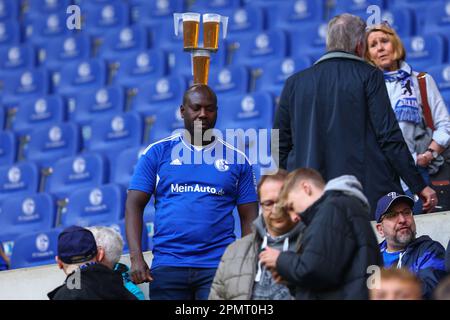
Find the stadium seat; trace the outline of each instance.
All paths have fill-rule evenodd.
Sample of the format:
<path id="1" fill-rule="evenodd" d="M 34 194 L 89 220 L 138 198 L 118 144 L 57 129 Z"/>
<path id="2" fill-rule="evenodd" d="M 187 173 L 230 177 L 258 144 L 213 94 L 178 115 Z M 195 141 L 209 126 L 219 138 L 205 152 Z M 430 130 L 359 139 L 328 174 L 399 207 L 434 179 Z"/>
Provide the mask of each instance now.
<path id="1" fill-rule="evenodd" d="M 439 65 L 431 67 L 427 70 L 431 76 L 432 76 L 436 83 L 443 98 L 446 103 L 447 108 L 450 114 L 450 63 Z"/>
<path id="2" fill-rule="evenodd" d="M 54 227 L 56 210 L 54 200 L 51 195 L 44 193 L 33 194 L 17 196 L 6 199 L 2 202 L 0 210 L 0 224 L 2 227 L 0 231 L 4 238 L 14 239 L 16 236 L 24 233 L 35 232 L 43 230 L 48 230 Z"/>
<path id="3" fill-rule="evenodd" d="M 36 64 L 36 57 L 35 52 L 33 48 L 30 44 L 21 44 L 17 46 L 5 47 L 0 47 L 0 72 L 19 72 L 34 67 Z"/>
<path id="4" fill-rule="evenodd" d="M 101 117 L 112 116 L 121 112 L 124 110 L 124 92 L 122 88 L 118 86 L 107 86 L 109 87 L 104 87 L 97 90 L 90 90 L 82 91 L 75 95 L 73 101 L 69 105 L 69 120 L 74 121 L 82 125 L 90 124 L 92 121 Z"/>
<path id="5" fill-rule="evenodd" d="M 210 72 L 209 81 L 208 85 L 211 87 L 218 96 L 241 94 L 247 93 L 249 86 L 249 70 L 245 67 L 241 65 L 234 64 L 223 68 L 211 68 Z M 219 105 L 221 105 L 221 99 L 219 99 Z"/>
<path id="6" fill-rule="evenodd" d="M 426 0 L 416 0 L 412 1 L 406 0 L 391 0 L 386 2 L 389 9 L 397 8 L 401 10 L 405 9 L 409 9 L 413 11 L 416 18 L 415 25 L 416 35 L 420 35 L 424 33 L 424 30 L 427 18 L 427 11 L 432 8 L 435 10 L 437 9 L 432 7 L 435 4 L 442 3 L 446 0 L 436 0 L 432 1 Z M 443 10 L 443 8 L 439 8 L 436 10 Z M 440 12 L 446 12 L 445 11 Z"/>
<path id="7" fill-rule="evenodd" d="M 1 131 L 0 129 L 0 166 L 12 165 L 15 161 L 16 160 L 17 144 L 15 136 L 13 132 L 9 131 Z"/>
<path id="8" fill-rule="evenodd" d="M 256 6 L 248 5 L 242 8 L 237 8 L 233 11 L 229 17 L 228 24 L 228 34 L 235 34 L 247 32 L 262 32 L 264 28 L 264 13 L 262 8 Z"/>
<path id="9" fill-rule="evenodd" d="M 99 186 L 94 188 L 90 187 L 85 188 L 81 188 L 73 192 L 69 195 L 67 207 L 63 210 L 61 218 L 61 224 L 64 226 L 76 225 L 84 227 L 96 225 L 103 225 L 117 221 L 124 217 L 125 201 L 125 191 L 120 186 L 113 184 Z"/>
<path id="10" fill-rule="evenodd" d="M 0 75 L 0 78 L 3 82 L 3 97 L 2 104 L 8 107 L 13 107 L 18 105 L 18 103 L 24 99 L 35 98 L 45 95 L 49 92 L 50 82 L 48 72 L 40 67 L 39 69 L 28 69 L 22 72 L 19 72 L 6 75 Z"/>
<path id="11" fill-rule="evenodd" d="M 268 15 L 268 25 L 271 30 L 276 27 L 291 30 L 297 29 L 308 23 L 320 23 L 324 16 L 324 4 L 322 1 L 310 0 L 290 0 L 288 1 L 278 1 L 275 3 L 269 3 L 266 7 L 266 11 Z"/>
<path id="12" fill-rule="evenodd" d="M 50 39 L 66 35 L 73 34 L 74 32 L 68 29 L 66 23 L 67 16 L 65 10 L 57 12 L 41 15 L 27 15 L 23 23 L 25 30 L 25 39 L 31 42 L 35 45 L 40 46 Z"/>
<path id="13" fill-rule="evenodd" d="M 39 50 L 39 61 L 51 71 L 59 71 L 62 66 L 70 62 L 89 58 L 91 54 L 91 43 L 89 37 L 86 33 L 80 33 L 71 35 L 53 38 L 42 44 Z"/>
<path id="14" fill-rule="evenodd" d="M 28 134 L 34 129 L 56 123 L 60 123 L 64 121 L 65 117 L 65 109 L 63 101 L 61 97 L 57 95 L 50 95 L 35 99 L 27 99 L 20 102 L 16 110 L 12 123 L 12 129 L 20 135 L 24 135 Z"/>
<path id="15" fill-rule="evenodd" d="M 2 108 L 4 107 L 0 105 L 0 130 L 3 130 L 5 127 L 6 112 L 5 108 Z"/>
<path id="16" fill-rule="evenodd" d="M 39 181 L 39 172 L 38 168 L 35 163 L 29 162 L 20 162 L 10 166 L 4 166 L 0 167 L 0 203 L 9 198 L 16 195 L 32 194 L 38 191 Z"/>
<path id="17" fill-rule="evenodd" d="M 143 82 L 137 89 L 137 94 L 132 103 L 132 109 L 146 115 L 153 115 L 156 110 L 162 110 L 168 107 L 179 106 L 182 102 L 182 97 L 186 87 L 186 82 L 178 76 L 170 76 Z"/>
<path id="18" fill-rule="evenodd" d="M 255 32 L 255 33 L 240 35 L 230 36 L 228 40 L 226 41 L 228 54 L 232 54 L 232 58 L 229 60 L 234 64 L 243 64 L 252 67 L 260 67 L 272 59 L 285 57 L 287 52 L 287 45 L 286 34 L 280 30 L 271 30 L 266 32 L 260 33 Z"/>
<path id="19" fill-rule="evenodd" d="M 151 23 L 156 23 L 154 22 L 166 19 L 172 19 L 172 14 L 175 12 L 184 12 L 186 8 L 185 7 L 185 1 L 181 0 L 161 0 L 157 1 L 137 0 L 131 0 L 131 11 L 132 21 L 144 24 Z"/>
<path id="20" fill-rule="evenodd" d="M 415 27 L 416 26 L 415 19 L 416 19 L 414 13 L 410 8 L 404 8 L 400 9 L 398 8 L 394 8 L 390 10 L 383 10 L 381 18 L 382 21 L 387 21 L 389 24 L 397 33 L 401 38 L 413 36 L 416 32 Z"/>
<path id="21" fill-rule="evenodd" d="M 94 153 L 83 153 L 75 156 L 67 157 L 62 158 L 55 162 L 52 172 L 48 177 L 45 184 L 45 191 L 55 195 L 59 199 L 68 197 L 70 193 L 80 188 L 87 187 L 96 187 L 106 182 L 108 174 L 108 168 L 104 158 L 100 154 Z"/>
<path id="22" fill-rule="evenodd" d="M 119 152 L 129 147 L 140 146 L 143 134 L 143 125 L 142 120 L 139 114 L 134 112 L 128 112 L 126 113 L 121 113 L 111 117 L 105 117 L 92 121 L 91 126 L 92 135 L 89 141 L 85 141 L 85 148 L 88 150 L 100 152 L 108 158 L 112 167 L 114 167 L 114 162 L 116 159 Z"/>
<path id="23" fill-rule="evenodd" d="M 104 61 L 100 59 L 85 59 L 83 60 L 69 63 L 62 68 L 59 77 L 60 78 L 54 86 L 55 91 L 67 97 L 71 97 L 76 93 L 82 90 L 88 90 L 98 89 L 106 85 L 106 67 Z"/>
<path id="24" fill-rule="evenodd" d="M 19 14 L 20 6 L 20 2 L 16 0 L 0 0 L 0 21 L 11 19 L 14 20 L 18 18 Z"/>
<path id="25" fill-rule="evenodd" d="M 208 13 L 210 12 L 215 13 L 219 10 L 223 10 L 236 9 L 240 7 L 241 5 L 241 1 L 239 0 L 196 0 L 190 9 L 191 11 L 196 12 L 204 12 Z"/>
<path id="26" fill-rule="evenodd" d="M 128 186 L 136 164 L 145 147 L 139 146 L 125 149 L 119 152 L 117 156 L 117 161 L 114 162 L 115 166 L 111 168 L 110 182 L 122 185 L 123 187 L 128 188 Z"/>
<path id="27" fill-rule="evenodd" d="M 260 78 L 256 83 L 256 90 L 263 90 L 268 91 L 274 95 L 275 97 L 279 97 L 280 94 L 287 78 L 296 72 L 300 71 L 307 68 L 311 66 L 311 60 L 304 57 L 300 57 L 294 58 L 289 57 L 287 58 L 276 59 L 271 61 L 266 65 Z"/>
<path id="28" fill-rule="evenodd" d="M 127 26 L 111 32 L 105 36 L 104 41 L 99 51 L 99 56 L 109 62 L 116 61 L 122 56 L 124 57 L 137 52 L 141 50 L 145 50 L 148 46 L 148 37 L 146 29 L 144 27 L 137 25 L 133 25 L 131 26 Z"/>
<path id="29" fill-rule="evenodd" d="M 429 33 L 439 33 L 443 35 L 450 35 L 450 1 L 435 1 L 431 4 L 428 0 L 426 3 L 426 8 L 424 26 L 424 32 Z"/>
<path id="30" fill-rule="evenodd" d="M 86 17 L 85 30 L 92 36 L 99 38 L 103 38 L 107 32 L 113 31 L 126 26 L 129 24 L 129 7 L 126 2 L 118 1 L 108 3 L 95 5 L 90 5 L 85 7 Z"/>
<path id="31" fill-rule="evenodd" d="M 29 6 L 28 11 L 25 13 L 28 15 L 43 15 L 51 13 L 65 12 L 68 6 L 72 4 L 72 0 L 32 0 L 27 2 Z"/>
<path id="32" fill-rule="evenodd" d="M 147 140 L 148 142 L 152 143 L 172 135 L 179 129 L 184 129 L 184 122 L 181 116 L 180 109 L 180 105 L 174 105 L 172 106 L 167 106 L 166 108 L 157 110 L 151 118 L 152 125 L 148 127 Z"/>
<path id="33" fill-rule="evenodd" d="M 125 221 L 118 221 L 120 222 L 106 224 L 105 226 L 112 228 L 121 234 L 121 236 L 123 240 L 124 245 L 123 250 L 123 254 L 128 254 L 129 252 L 128 242 L 127 240 L 125 226 Z M 148 225 L 150 222 L 143 221 L 145 222 L 143 226 L 142 235 L 142 240 L 141 244 L 143 252 L 151 249 L 148 248 L 149 238 L 153 235 L 149 236 Z"/>
<path id="34" fill-rule="evenodd" d="M 384 9 L 384 0 L 335 0 L 335 6 L 333 12 L 330 16 L 335 16 L 344 13 L 348 13 L 359 16 L 365 20 L 370 16 L 366 11 L 369 6 L 374 5 L 378 6 L 380 9 Z"/>
<path id="35" fill-rule="evenodd" d="M 121 85 L 127 88 L 131 88 L 135 87 L 143 81 L 164 76 L 167 72 L 167 64 L 166 57 L 163 51 L 155 49 L 156 50 L 143 50 L 136 53 L 126 55 L 118 60 L 119 66 L 117 73 L 113 79 L 113 83 Z"/>
<path id="36" fill-rule="evenodd" d="M 439 35 L 435 34 L 406 38 L 403 39 L 403 43 L 405 47 L 407 54 L 407 60 L 414 70 L 418 72 L 425 70 L 434 65 L 443 63 L 445 59 L 445 45 L 443 37 Z"/>
<path id="37" fill-rule="evenodd" d="M 293 57 L 306 57 L 311 59 L 314 61 L 318 60 L 322 55 L 326 53 L 326 42 L 327 26 L 326 22 L 321 24 L 313 25 L 309 25 L 290 32 L 290 55 Z"/>
<path id="38" fill-rule="evenodd" d="M 15 240 L 11 260 L 11 269 L 26 268 L 55 263 L 55 257 L 57 254 L 57 248 L 58 236 L 61 230 L 57 229 L 47 231 L 42 231 L 24 234 Z"/>
<path id="39" fill-rule="evenodd" d="M 15 20 L 10 19 L 8 20 L 0 21 L 0 47 L 5 46 L 7 46 L 18 45 L 20 41 L 20 27 L 19 23 Z"/>
<path id="40" fill-rule="evenodd" d="M 51 125 L 41 128 L 37 128 L 30 133 L 29 142 L 25 146 L 23 151 L 24 153 L 25 159 L 34 161 L 42 167 L 52 167 L 55 162 L 61 157 L 72 156 L 78 152 L 80 148 L 80 134 L 78 126 L 73 123 L 62 123 L 60 124 Z"/>

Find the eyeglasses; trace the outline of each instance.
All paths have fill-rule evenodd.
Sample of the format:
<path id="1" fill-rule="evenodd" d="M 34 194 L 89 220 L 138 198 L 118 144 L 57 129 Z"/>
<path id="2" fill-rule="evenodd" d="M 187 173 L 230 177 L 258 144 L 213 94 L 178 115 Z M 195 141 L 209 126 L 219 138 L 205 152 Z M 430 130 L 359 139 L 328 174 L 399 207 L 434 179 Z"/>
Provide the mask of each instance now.
<path id="1" fill-rule="evenodd" d="M 388 21 L 385 20 L 377 24 L 372 24 L 367 26 L 365 30 L 366 32 L 381 28 L 382 27 L 386 27 L 390 29 L 393 29 L 391 25 L 390 25 Z"/>
<path id="2" fill-rule="evenodd" d="M 261 203 L 261 207 L 265 210 L 271 210 L 272 208 L 276 203 L 277 202 L 272 200 L 269 200 L 265 201 Z"/>
<path id="3" fill-rule="evenodd" d="M 389 219 L 397 218 L 400 214 L 401 214 L 406 217 L 412 216 L 413 214 L 413 213 L 412 209 L 409 208 L 402 211 L 392 211 L 385 213 L 382 217 L 381 221 L 386 218 Z"/>

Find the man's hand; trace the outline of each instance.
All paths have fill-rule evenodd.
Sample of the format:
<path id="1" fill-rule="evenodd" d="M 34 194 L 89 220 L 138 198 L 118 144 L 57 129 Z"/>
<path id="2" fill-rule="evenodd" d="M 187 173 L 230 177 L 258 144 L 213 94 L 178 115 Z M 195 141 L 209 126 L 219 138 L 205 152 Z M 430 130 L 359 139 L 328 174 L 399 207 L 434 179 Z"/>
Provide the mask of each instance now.
<path id="1" fill-rule="evenodd" d="M 130 275 L 132 280 L 134 284 L 140 284 L 144 282 L 149 282 L 153 281 L 153 279 L 150 274 L 150 270 L 148 266 L 143 257 L 144 256 L 141 256 L 135 259 L 132 258 L 131 261 Z"/>
<path id="2" fill-rule="evenodd" d="M 438 203 L 438 201 L 436 193 L 433 189 L 427 186 L 421 191 L 419 195 L 423 202 L 423 209 L 428 213 L 432 211 Z"/>
<path id="3" fill-rule="evenodd" d="M 280 254 L 280 251 L 269 247 L 267 247 L 260 253 L 259 258 L 261 262 L 266 268 L 275 270 L 276 268 L 276 262 Z"/>
<path id="4" fill-rule="evenodd" d="M 433 159 L 431 152 L 427 151 L 426 153 L 420 154 L 417 155 L 417 165 L 421 166 L 422 167 L 427 167 Z"/>

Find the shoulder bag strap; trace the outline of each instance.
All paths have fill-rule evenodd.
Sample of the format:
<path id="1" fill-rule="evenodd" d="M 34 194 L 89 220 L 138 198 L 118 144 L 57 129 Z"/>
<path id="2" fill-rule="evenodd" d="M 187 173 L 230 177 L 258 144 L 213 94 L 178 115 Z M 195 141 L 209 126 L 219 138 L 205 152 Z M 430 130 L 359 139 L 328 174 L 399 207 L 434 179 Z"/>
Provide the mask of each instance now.
<path id="1" fill-rule="evenodd" d="M 417 77 L 419 83 L 419 87 L 421 96 L 422 104 L 422 108 L 425 121 L 427 126 L 434 131 L 435 129 L 429 104 L 428 101 L 427 91 L 426 86 L 426 77 L 425 79 L 426 74 L 425 72 L 421 72 Z"/>

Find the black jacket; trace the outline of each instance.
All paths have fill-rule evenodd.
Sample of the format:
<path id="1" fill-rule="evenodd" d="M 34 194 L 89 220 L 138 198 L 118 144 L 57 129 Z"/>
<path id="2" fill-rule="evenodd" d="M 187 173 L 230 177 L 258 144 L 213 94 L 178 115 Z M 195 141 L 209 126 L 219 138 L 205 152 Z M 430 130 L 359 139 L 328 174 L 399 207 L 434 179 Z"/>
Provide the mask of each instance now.
<path id="1" fill-rule="evenodd" d="M 277 270 L 281 277 L 296 287 L 295 292 L 296 299 L 368 299 L 367 279 L 371 274 L 366 272 L 368 267 L 372 265 L 382 266 L 382 259 L 374 232 L 368 218 L 368 207 L 359 199 L 339 191 L 327 191 L 319 200 L 301 214 L 302 221 L 306 226 L 299 253 L 282 252 L 277 261 Z"/>
<path id="2" fill-rule="evenodd" d="M 65 282 L 62 286 L 58 287 L 48 294 L 49 300 L 136 300 L 136 297 L 125 288 L 123 282 L 121 275 L 100 264 L 94 264 L 80 270 L 72 273 L 67 277 Z M 74 277 L 78 273 L 81 280 L 78 284 Z"/>
<path id="3" fill-rule="evenodd" d="M 400 175 L 414 193 L 420 192 L 426 185 L 416 168 L 412 157 L 404 140 L 394 113 L 391 107 L 382 72 L 353 55 L 342 52 L 335 52 L 325 55 L 324 59 L 312 67 L 293 75 L 286 81 L 275 117 L 274 128 L 279 130 L 280 143 L 279 145 L 280 167 L 291 171 L 297 168 L 306 167 L 313 168 L 319 171 L 326 181 L 345 174 L 356 176 L 361 183 L 371 206 L 372 218 L 378 199 L 389 192 L 396 191 L 402 193 L 399 178 Z"/>

